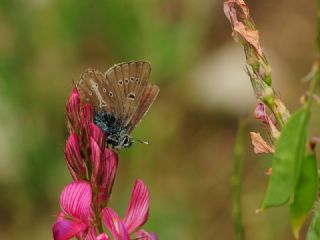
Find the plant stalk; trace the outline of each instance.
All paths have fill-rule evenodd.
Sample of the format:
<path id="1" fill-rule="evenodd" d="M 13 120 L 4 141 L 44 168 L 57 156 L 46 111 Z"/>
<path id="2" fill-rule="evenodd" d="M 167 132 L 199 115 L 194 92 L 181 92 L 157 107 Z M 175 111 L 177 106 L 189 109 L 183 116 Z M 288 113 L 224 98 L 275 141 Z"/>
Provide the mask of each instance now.
<path id="1" fill-rule="evenodd" d="M 242 222 L 241 205 L 241 167 L 244 155 L 244 149 L 246 133 L 247 123 L 247 118 L 242 118 L 239 122 L 237 137 L 234 150 L 234 167 L 232 179 L 233 193 L 233 215 L 235 235 L 235 240 L 244 240 L 244 230 Z"/>

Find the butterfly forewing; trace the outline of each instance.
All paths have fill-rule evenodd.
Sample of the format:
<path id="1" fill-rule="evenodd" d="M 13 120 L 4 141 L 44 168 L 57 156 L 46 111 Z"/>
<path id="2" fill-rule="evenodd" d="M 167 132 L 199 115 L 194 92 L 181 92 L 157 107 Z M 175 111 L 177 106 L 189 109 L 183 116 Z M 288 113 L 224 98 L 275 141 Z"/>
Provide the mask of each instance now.
<path id="1" fill-rule="evenodd" d="M 95 111 L 99 110 L 101 108 L 108 108 L 109 111 L 113 111 L 107 107 L 111 107 L 111 105 L 107 106 L 107 104 L 102 93 L 99 89 L 101 85 L 100 81 L 101 81 L 103 77 L 100 72 L 94 69 L 88 69 L 87 71 L 83 73 L 80 77 L 80 79 L 76 86 L 80 95 L 84 102 L 87 102 L 91 104 Z"/>

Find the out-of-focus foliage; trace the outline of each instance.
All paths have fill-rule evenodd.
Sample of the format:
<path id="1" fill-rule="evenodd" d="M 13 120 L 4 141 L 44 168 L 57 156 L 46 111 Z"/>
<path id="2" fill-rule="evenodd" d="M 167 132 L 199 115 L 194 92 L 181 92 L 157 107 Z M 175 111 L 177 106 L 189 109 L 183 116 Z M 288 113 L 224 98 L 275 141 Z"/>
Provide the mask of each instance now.
<path id="1" fill-rule="evenodd" d="M 59 208 L 58 198 L 62 188 L 71 180 L 64 162 L 63 151 L 66 138 L 65 103 L 73 83 L 86 68 L 93 67 L 103 71 L 115 63 L 130 60 L 148 59 L 152 65 L 151 81 L 157 83 L 161 89 L 159 97 L 133 135 L 151 142 L 149 146 L 136 144 L 130 149 L 121 152 L 119 169 L 111 205 L 120 213 L 124 213 L 134 180 L 141 177 L 151 191 L 151 205 L 150 218 L 145 229 L 155 231 L 161 239 L 231 239 L 233 235 L 232 227 L 230 178 L 232 170 L 232 152 L 239 112 L 251 114 L 254 103 L 246 100 L 251 93 L 249 79 L 240 76 L 245 60 L 240 47 L 236 48 L 230 35 L 230 28 L 223 14 L 221 1 L 141 0 L 76 1 L 50 0 L 1 0 L 0 8 L 0 239 L 51 239 L 51 228 Z M 298 95 L 303 93 L 300 79 L 309 70 L 313 57 L 315 4 L 289 0 L 280 2 L 273 0 L 248 2 L 261 34 L 262 41 L 273 68 L 275 87 L 289 106 L 298 106 Z M 252 149 L 248 149 L 243 168 L 243 212 L 245 232 L 248 239 L 288 239 L 290 235 L 290 223 L 282 221 L 289 213 L 283 208 L 257 215 L 253 211 L 260 206 L 268 179 L 262 172 L 270 165 L 267 158 L 258 159 L 252 155 Z"/>

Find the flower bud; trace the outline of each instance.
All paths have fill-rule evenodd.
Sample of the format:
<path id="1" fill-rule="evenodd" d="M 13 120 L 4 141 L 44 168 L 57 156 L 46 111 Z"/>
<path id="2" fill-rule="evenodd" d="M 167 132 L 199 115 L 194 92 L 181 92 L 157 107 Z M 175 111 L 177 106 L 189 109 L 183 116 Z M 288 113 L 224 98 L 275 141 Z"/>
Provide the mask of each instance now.
<path id="1" fill-rule="evenodd" d="M 71 133 L 66 143 L 65 154 L 65 158 L 70 172 L 74 180 L 78 180 L 85 179 L 86 177 L 86 169 L 84 161 L 81 155 L 79 140 L 76 134 L 75 133 Z"/>
<path id="2" fill-rule="evenodd" d="M 75 131 L 80 127 L 80 99 L 79 94 L 76 88 L 73 88 L 72 92 L 69 98 L 66 107 L 66 111 L 68 120 L 68 124 L 71 131 L 72 128 L 74 132 Z"/>
<path id="3" fill-rule="evenodd" d="M 90 123 L 89 125 L 90 137 L 92 137 L 98 145 L 100 149 L 104 149 L 105 147 L 105 139 L 104 132 L 97 126 L 93 123 Z"/>

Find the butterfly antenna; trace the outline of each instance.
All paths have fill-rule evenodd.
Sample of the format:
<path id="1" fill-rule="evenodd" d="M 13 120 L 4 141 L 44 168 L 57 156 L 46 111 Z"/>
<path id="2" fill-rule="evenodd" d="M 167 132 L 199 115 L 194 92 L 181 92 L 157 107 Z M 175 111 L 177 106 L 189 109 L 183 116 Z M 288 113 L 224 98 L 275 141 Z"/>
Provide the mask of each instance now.
<path id="1" fill-rule="evenodd" d="M 132 139 L 136 142 L 138 142 L 142 144 L 148 145 L 151 144 L 147 141 L 135 138 Z"/>

